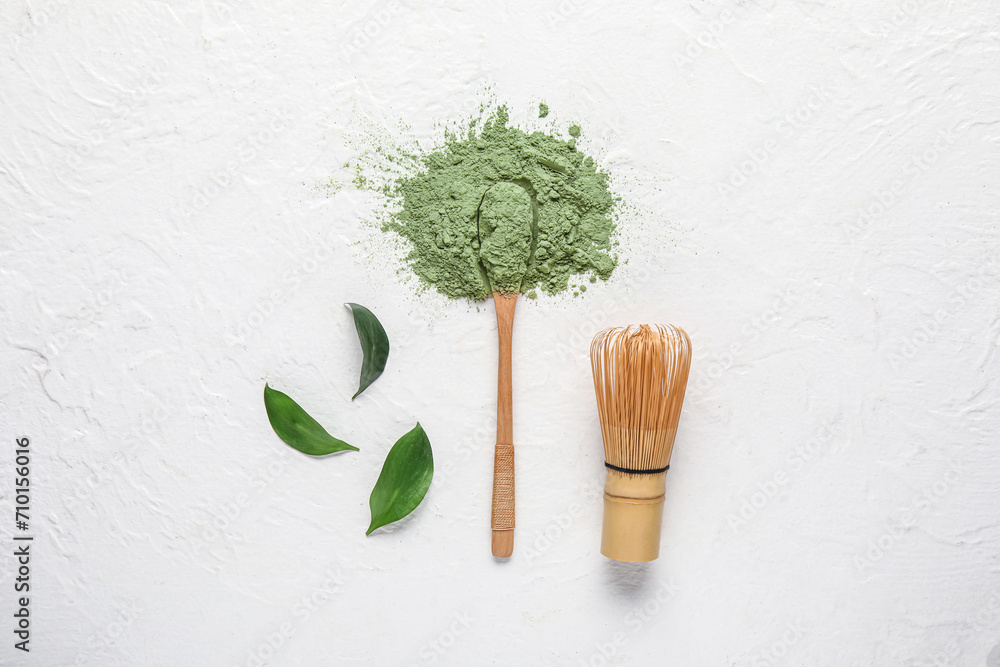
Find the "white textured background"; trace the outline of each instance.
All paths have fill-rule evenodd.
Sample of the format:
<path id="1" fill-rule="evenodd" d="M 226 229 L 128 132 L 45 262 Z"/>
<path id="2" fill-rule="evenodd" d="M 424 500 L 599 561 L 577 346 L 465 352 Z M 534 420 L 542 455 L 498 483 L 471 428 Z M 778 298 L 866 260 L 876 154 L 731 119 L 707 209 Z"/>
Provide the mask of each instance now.
<path id="1" fill-rule="evenodd" d="M 307 3 L 245 0 L 152 3 L 43 1 L 0 6 L 0 309 L 2 313 L 0 491 L 0 662 L 6 665 L 738 665 L 998 665 L 1000 636 L 997 250 L 1000 48 L 994 3 L 705 2 L 644 4 L 573 0 L 466 5 L 456 2 Z M 510 105 L 515 124 L 561 132 L 572 121 L 584 126 L 580 146 L 608 170 L 626 203 L 620 237 L 627 264 L 583 298 L 547 297 L 521 304 L 514 330 L 518 516 L 514 559 L 497 564 L 488 553 L 496 351 L 492 306 L 450 302 L 400 283 L 393 258 L 360 222 L 378 200 L 353 189 L 345 164 L 374 137 L 432 142 L 490 95 Z M 600 557 L 602 457 L 586 347 L 597 327 L 635 321 L 668 321 L 689 329 L 697 353 L 669 481 L 661 559 L 640 567 Z M 367 499 L 388 447 L 419 419 L 435 447 L 436 484 L 411 518 L 366 538 Z M 24 435 L 32 441 L 32 652 L 13 651 L 13 442 Z M 261 398 L 265 381 L 290 394 L 334 433 L 363 450 L 316 461 L 288 449 L 269 429 Z M 380 316 L 394 345 L 385 375 L 352 404 L 361 357 L 345 301 L 365 303 Z M 534 117 L 541 99 L 553 108 L 545 122 Z"/>

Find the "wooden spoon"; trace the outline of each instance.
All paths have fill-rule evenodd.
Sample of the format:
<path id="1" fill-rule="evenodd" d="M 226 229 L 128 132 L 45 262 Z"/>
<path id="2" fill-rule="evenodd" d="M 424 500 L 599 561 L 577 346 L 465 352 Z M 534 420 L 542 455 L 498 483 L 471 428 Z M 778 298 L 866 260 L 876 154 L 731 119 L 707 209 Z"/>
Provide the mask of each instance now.
<path id="1" fill-rule="evenodd" d="M 498 558 L 509 558 L 513 551 L 514 507 L 514 460 L 512 406 L 512 331 L 516 302 L 529 257 L 533 231 L 531 196 L 519 185 L 504 182 L 495 184 L 484 195 L 479 210 L 478 222 L 479 226 L 480 258 L 493 292 L 498 328 L 499 358 L 497 404 L 497 437 L 495 449 L 491 524 L 492 530 L 492 554 Z"/>

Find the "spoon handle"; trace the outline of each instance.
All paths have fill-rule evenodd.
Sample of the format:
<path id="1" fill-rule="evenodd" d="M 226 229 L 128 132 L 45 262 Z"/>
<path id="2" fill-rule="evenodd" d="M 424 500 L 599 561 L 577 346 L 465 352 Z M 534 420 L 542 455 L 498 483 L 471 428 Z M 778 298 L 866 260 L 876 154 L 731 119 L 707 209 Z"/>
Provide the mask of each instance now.
<path id="1" fill-rule="evenodd" d="M 497 439 L 495 449 L 491 524 L 492 528 L 492 552 L 494 557 L 509 558 L 513 551 L 514 505 L 514 457 L 512 411 L 512 330 L 517 294 L 506 295 L 498 292 L 493 294 L 498 326 L 499 357 L 497 407 Z"/>

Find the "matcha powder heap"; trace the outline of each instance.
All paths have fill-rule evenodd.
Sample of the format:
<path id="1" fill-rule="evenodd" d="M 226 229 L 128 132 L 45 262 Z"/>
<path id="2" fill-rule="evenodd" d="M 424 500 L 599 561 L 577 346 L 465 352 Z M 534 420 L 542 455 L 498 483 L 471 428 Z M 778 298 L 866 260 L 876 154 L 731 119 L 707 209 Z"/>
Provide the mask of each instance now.
<path id="1" fill-rule="evenodd" d="M 420 279 L 451 298 L 485 299 L 492 291 L 480 257 L 480 206 L 488 190 L 496 183 L 512 183 L 522 187 L 530 201 L 532 232 L 521 292 L 539 289 L 550 294 L 567 290 L 575 276 L 608 279 L 618 261 L 612 253 L 613 213 L 618 199 L 609 191 L 608 175 L 595 167 L 593 159 L 575 150 L 579 127 L 570 128 L 571 139 L 563 140 L 538 131 L 529 134 L 508 125 L 508 110 L 501 106 L 482 122 L 471 121 L 465 136 L 448 134 L 441 149 L 417 158 L 417 172 L 400 176 L 386 191 L 399 204 L 382 228 L 396 232 L 409 242 L 407 261 Z M 524 261 L 523 241 L 506 248 L 492 241 L 486 250 L 495 262 L 503 264 L 505 251 Z"/>

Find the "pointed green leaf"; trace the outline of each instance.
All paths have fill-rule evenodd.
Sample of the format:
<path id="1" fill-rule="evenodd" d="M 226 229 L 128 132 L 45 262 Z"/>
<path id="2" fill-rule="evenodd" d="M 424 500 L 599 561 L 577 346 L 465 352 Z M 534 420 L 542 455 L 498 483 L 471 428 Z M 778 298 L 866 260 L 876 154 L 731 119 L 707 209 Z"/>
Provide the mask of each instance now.
<path id="1" fill-rule="evenodd" d="M 347 303 L 353 313 L 355 324 L 363 352 L 363 361 L 358 391 L 352 396 L 352 400 L 358 396 L 380 376 L 384 370 L 389 352 L 389 341 L 384 329 L 374 314 L 366 307 L 353 303 Z"/>
<path id="2" fill-rule="evenodd" d="M 275 432 L 284 442 L 304 453 L 313 456 L 320 456 L 347 450 L 359 451 L 358 448 L 332 436 L 291 398 L 282 392 L 272 389 L 266 383 L 264 393 L 264 400 L 268 418 Z"/>
<path id="3" fill-rule="evenodd" d="M 366 533 L 368 535 L 378 528 L 401 519 L 413 511 L 421 502 L 430 486 L 433 474 L 433 457 L 430 443 L 422 427 L 418 423 L 413 429 L 401 437 L 394 445 L 387 456 L 379 477 L 370 496 L 371 523 Z"/>

